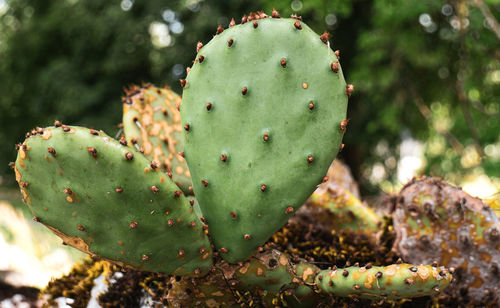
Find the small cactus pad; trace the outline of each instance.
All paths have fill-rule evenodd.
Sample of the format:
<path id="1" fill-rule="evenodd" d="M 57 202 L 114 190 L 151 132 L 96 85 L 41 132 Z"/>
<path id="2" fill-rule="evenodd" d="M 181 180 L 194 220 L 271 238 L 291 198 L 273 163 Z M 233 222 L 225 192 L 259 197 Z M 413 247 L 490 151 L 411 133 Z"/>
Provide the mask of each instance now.
<path id="1" fill-rule="evenodd" d="M 394 264 L 384 267 L 374 266 L 368 267 L 348 267 L 344 269 L 324 270 L 318 273 L 315 279 L 316 285 L 324 292 L 333 294 L 337 296 L 356 296 L 373 299 L 378 298 L 396 299 L 418 297 L 437 294 L 451 283 L 452 276 L 447 270 L 442 267 L 435 267 L 428 265 Z"/>
<path id="2" fill-rule="evenodd" d="M 210 244 L 188 200 L 166 174 L 151 167 L 150 161 L 134 148 L 123 145 L 100 131 L 58 124 L 54 127 L 47 128 L 31 136 L 20 146 L 15 167 L 16 177 L 26 202 L 35 216 L 35 220 L 40 222 L 62 238 L 65 243 L 89 254 L 142 270 L 189 275 L 205 272 L 212 264 Z"/>
<path id="3" fill-rule="evenodd" d="M 179 107 L 181 100 L 179 95 L 167 88 L 158 88 L 151 85 L 146 85 L 142 87 L 132 86 L 126 91 L 127 96 L 123 98 L 123 127 L 127 143 L 143 150 L 145 156 L 153 162 L 157 167 L 168 170 L 174 181 L 186 194 L 193 193 L 188 189 L 191 185 L 191 176 L 186 164 L 185 160 L 179 153 L 183 151 L 183 147 L 184 141 L 182 135 Z"/>
<path id="4" fill-rule="evenodd" d="M 469 195 L 459 188 L 450 185 L 436 178 L 421 178 L 414 180 L 407 184 L 391 203 L 391 207 L 396 207 L 393 216 L 394 226 L 397 236 L 393 249 L 406 260 L 413 263 L 430 263 L 436 261 L 445 266 L 455 268 L 453 286 L 445 291 L 459 298 L 470 299 L 474 305 L 483 306 L 494 302 L 500 306 L 500 219 L 490 207 L 479 199 Z"/>
<path id="5" fill-rule="evenodd" d="M 233 262 L 243 260 L 280 228 L 303 203 L 321 181 L 339 149 L 344 130 L 339 127 L 345 118 L 348 96 L 352 89 L 346 86 L 337 58 L 328 43 L 298 19 L 272 18 L 260 13 L 244 19 L 245 23 L 223 30 L 221 26 L 213 39 L 199 50 L 196 60 L 186 79 L 181 82 L 184 87 L 181 109 L 182 125 L 190 128 L 185 130 L 185 155 L 193 180 L 193 187 L 212 234 L 215 246 L 226 260 Z"/>

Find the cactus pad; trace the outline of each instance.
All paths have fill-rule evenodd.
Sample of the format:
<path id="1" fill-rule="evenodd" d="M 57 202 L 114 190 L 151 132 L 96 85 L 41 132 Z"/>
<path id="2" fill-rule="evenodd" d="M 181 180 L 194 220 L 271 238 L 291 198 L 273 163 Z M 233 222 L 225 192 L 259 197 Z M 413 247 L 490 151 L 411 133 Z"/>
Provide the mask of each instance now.
<path id="1" fill-rule="evenodd" d="M 189 275 L 205 272 L 212 264 L 210 244 L 189 202 L 165 173 L 151 167 L 150 161 L 132 147 L 125 146 L 100 131 L 57 124 L 55 128 L 47 128 L 26 139 L 20 146 L 15 167 L 16 177 L 26 202 L 35 216 L 35 220 L 42 223 L 63 239 L 64 243 L 97 257 L 143 270 Z"/>
<path id="2" fill-rule="evenodd" d="M 318 273 L 315 280 L 316 285 L 323 291 L 338 296 L 358 296 L 362 298 L 382 298 L 393 299 L 417 297 L 437 294 L 451 282 L 452 276 L 446 269 L 428 265 L 394 264 L 383 267 L 376 266 L 362 267 L 348 267 L 344 269 L 324 270 Z"/>
<path id="3" fill-rule="evenodd" d="M 167 88 L 158 88 L 151 85 L 146 85 L 142 87 L 132 86 L 126 92 L 127 96 L 123 98 L 123 127 L 127 143 L 143 150 L 145 156 L 160 167 L 167 170 L 176 184 L 187 194 L 192 193 L 189 189 L 191 185 L 191 176 L 184 159 L 179 153 L 183 151 L 183 141 L 180 117 L 180 113 L 178 109 L 181 100 L 179 95 Z"/>
<path id="4" fill-rule="evenodd" d="M 198 51 L 197 58 L 186 79 L 180 82 L 184 87 L 181 112 L 185 138 L 185 156 L 192 174 L 194 190 L 213 237 L 215 246 L 221 253 L 222 257 L 231 262 L 243 260 L 280 228 L 303 203 L 321 181 L 340 147 L 343 134 L 341 123 L 345 119 L 348 97 L 353 87 L 347 87 L 335 53 L 330 48 L 326 39 L 318 35 L 298 19 L 270 18 L 263 14 L 252 15 L 243 23 L 224 30 L 220 27 L 212 40 Z"/>
<path id="5" fill-rule="evenodd" d="M 394 227 L 397 234 L 397 238 L 394 244 L 394 248 L 406 261 L 414 263 L 429 263 L 436 261 L 445 266 L 455 268 L 453 287 L 448 288 L 446 292 L 451 293 L 455 292 L 454 296 L 470 300 L 475 305 L 481 306 L 495 302 L 500 306 L 500 220 L 493 210 L 479 199 L 471 196 L 460 189 L 452 186 L 436 178 L 422 178 L 408 183 L 394 201 L 396 208 L 393 214 Z"/>

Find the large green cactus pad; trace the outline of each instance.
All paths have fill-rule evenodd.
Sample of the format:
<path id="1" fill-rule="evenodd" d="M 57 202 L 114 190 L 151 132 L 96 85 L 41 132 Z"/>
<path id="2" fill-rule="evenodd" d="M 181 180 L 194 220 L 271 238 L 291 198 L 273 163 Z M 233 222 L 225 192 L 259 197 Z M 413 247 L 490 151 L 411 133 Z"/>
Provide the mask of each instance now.
<path id="1" fill-rule="evenodd" d="M 58 128 L 50 127 L 30 137 L 20 146 L 15 168 L 17 179 L 25 200 L 35 216 L 35 220 L 40 221 L 63 239 L 65 243 L 92 255 L 143 270 L 189 275 L 205 272 L 212 263 L 210 244 L 191 206 L 179 189 L 165 173 L 151 167 L 149 160 L 132 147 L 125 146 L 100 131 L 62 125 Z"/>
<path id="2" fill-rule="evenodd" d="M 156 163 L 159 167 L 164 168 L 169 171 L 175 183 L 186 193 L 192 193 L 189 189 L 191 185 L 191 176 L 184 159 L 179 153 L 183 151 L 183 142 L 180 114 L 178 109 L 181 99 L 179 95 L 167 88 L 158 88 L 151 85 L 146 85 L 142 87 L 132 86 L 126 91 L 127 96 L 123 100 L 123 125 L 126 141 L 142 150 L 147 158 Z"/>
<path id="3" fill-rule="evenodd" d="M 185 156 L 192 176 L 194 190 L 209 226 L 215 245 L 225 259 L 232 262 L 245 259 L 283 225 L 293 213 L 307 198 L 321 181 L 340 147 L 343 134 L 341 123 L 345 118 L 348 94 L 352 88 L 346 86 L 336 55 L 326 43 L 325 35 L 321 38 L 303 23 L 295 19 L 259 18 L 256 14 L 251 21 L 221 31 L 206 45 L 200 49 L 196 60 L 185 81 L 181 108 L 182 124 L 185 130 Z"/>

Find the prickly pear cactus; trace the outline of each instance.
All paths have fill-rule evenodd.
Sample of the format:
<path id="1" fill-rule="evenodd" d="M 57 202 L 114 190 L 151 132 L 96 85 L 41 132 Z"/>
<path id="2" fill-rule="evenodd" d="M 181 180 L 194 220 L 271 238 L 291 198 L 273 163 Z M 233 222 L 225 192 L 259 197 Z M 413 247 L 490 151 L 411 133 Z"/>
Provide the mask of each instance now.
<path id="1" fill-rule="evenodd" d="M 193 187 L 212 234 L 215 246 L 225 259 L 232 262 L 245 259 L 285 223 L 321 182 L 341 145 L 348 98 L 354 88 L 346 85 L 336 54 L 330 49 L 327 35 L 319 36 L 300 20 L 295 18 L 281 18 L 275 13 L 272 18 L 260 13 L 244 17 L 240 25 L 232 24 L 225 30 L 219 27 L 214 38 L 205 46 L 198 45 L 199 52 L 186 80 L 180 80 L 184 87 L 181 113 L 185 139 L 185 155 L 193 180 Z"/>
<path id="2" fill-rule="evenodd" d="M 453 285 L 445 291 L 457 298 L 461 298 L 465 301 L 470 301 L 471 305 L 484 305 L 495 302 L 500 306 L 500 220 L 489 206 L 477 198 L 472 197 L 460 189 L 452 186 L 436 178 L 425 178 L 415 179 L 406 185 L 395 199 L 395 210 L 393 214 L 394 226 L 397 236 L 393 249 L 408 262 L 428 264 L 437 261 L 445 266 L 455 268 Z"/>
<path id="3" fill-rule="evenodd" d="M 166 174 L 158 170 L 135 148 L 123 145 L 106 135 L 102 131 L 62 125 L 56 122 L 56 126 L 37 131 L 20 145 L 15 167 L 16 177 L 26 202 L 34 214 L 35 218 L 63 239 L 64 243 L 97 257 L 143 270 L 186 275 L 201 274 L 211 266 L 212 261 L 210 244 L 188 200 Z"/>
<path id="4" fill-rule="evenodd" d="M 143 87 L 133 86 L 126 91 L 127 96 L 123 98 L 123 127 L 125 135 L 125 139 L 128 144 L 135 146 L 143 151 L 145 156 L 159 167 L 166 169 L 173 180 L 186 194 L 190 194 L 191 180 L 191 176 L 184 158 L 179 153 L 183 151 L 183 141 L 179 107 L 181 100 L 179 95 L 167 88 L 158 88 L 151 85 L 144 85 Z"/>

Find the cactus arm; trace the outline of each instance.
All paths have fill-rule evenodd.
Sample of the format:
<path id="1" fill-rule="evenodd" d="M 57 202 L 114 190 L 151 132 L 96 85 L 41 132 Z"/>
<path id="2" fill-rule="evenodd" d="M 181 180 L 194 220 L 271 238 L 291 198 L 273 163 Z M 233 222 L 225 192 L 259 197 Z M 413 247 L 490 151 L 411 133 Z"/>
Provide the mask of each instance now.
<path id="1" fill-rule="evenodd" d="M 322 293 L 332 294 L 339 297 L 357 296 L 361 298 L 374 299 L 380 298 L 395 299 L 418 297 L 438 294 L 442 290 L 450 284 L 452 277 L 448 270 L 443 267 L 436 267 L 429 265 L 396 264 L 385 266 L 348 267 L 344 269 L 322 270 L 307 261 L 299 259 L 298 263 L 292 263 L 287 255 L 276 250 L 270 250 L 263 253 L 257 254 L 234 272 L 234 278 L 238 279 L 245 290 L 251 290 L 256 288 L 267 291 L 275 297 L 282 292 L 286 294 L 285 290 L 293 290 L 296 300 L 292 297 L 288 296 L 288 302 L 297 304 L 303 302 L 319 301 L 322 299 L 312 290 L 318 290 Z"/>
<path id="2" fill-rule="evenodd" d="M 375 266 L 369 268 L 365 267 L 348 267 L 344 269 L 326 270 L 320 271 L 315 279 L 315 283 L 323 292 L 339 296 L 358 296 L 362 298 L 374 299 L 379 298 L 396 299 L 416 297 L 438 294 L 443 289 L 451 282 L 452 275 L 443 268 L 433 267 L 429 265 L 394 264 L 385 267 Z"/>

